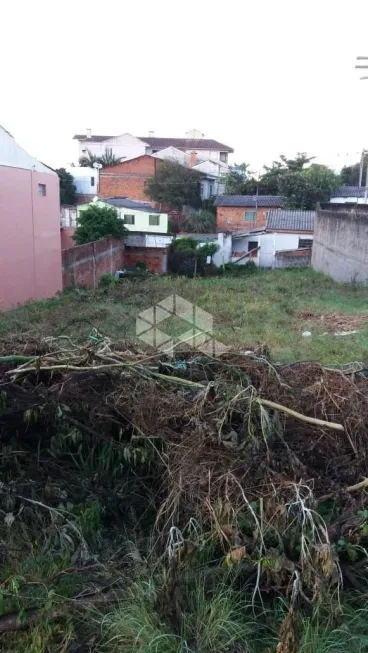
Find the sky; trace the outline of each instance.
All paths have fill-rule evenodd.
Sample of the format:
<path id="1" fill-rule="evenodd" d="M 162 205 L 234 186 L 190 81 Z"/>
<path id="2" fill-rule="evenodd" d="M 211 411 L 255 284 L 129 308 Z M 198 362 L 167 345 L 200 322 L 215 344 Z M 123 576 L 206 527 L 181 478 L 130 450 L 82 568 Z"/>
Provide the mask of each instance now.
<path id="1" fill-rule="evenodd" d="M 76 162 L 76 144 L 71 137 L 91 127 L 92 133 L 115 135 L 127 132 L 142 136 L 153 130 L 156 136 L 184 137 L 186 131 L 194 128 L 234 148 L 233 163 L 248 162 L 255 173 L 283 153 L 290 157 L 302 150 L 337 169 L 358 159 L 361 148 L 368 148 L 368 81 L 359 81 L 360 71 L 355 70 L 356 55 L 368 55 L 368 1 L 360 0 L 339 3 L 335 0 L 191 0 L 179 3 L 170 0 L 99 0 L 65 0 L 61 3 L 41 0 L 7 0 L 1 6 L 0 64 L 0 122 L 30 154 L 55 168 Z"/>

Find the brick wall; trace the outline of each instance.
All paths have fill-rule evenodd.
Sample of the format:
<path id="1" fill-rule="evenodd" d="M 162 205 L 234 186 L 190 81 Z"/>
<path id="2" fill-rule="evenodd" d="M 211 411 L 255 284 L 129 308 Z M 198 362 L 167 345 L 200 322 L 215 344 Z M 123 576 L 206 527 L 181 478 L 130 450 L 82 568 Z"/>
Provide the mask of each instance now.
<path id="1" fill-rule="evenodd" d="M 61 248 L 62 250 L 67 249 L 74 247 L 75 247 L 75 242 L 72 238 L 75 232 L 75 227 L 63 227 L 60 229 L 61 243 Z"/>
<path id="2" fill-rule="evenodd" d="M 73 247 L 62 251 L 62 263 L 63 289 L 73 286 L 84 286 L 90 288 L 97 287 L 100 277 L 104 274 L 112 274 L 124 264 L 124 241 L 106 238 L 90 243 Z"/>
<path id="3" fill-rule="evenodd" d="M 125 255 L 124 260 L 126 266 L 135 266 L 138 261 L 145 263 L 148 271 L 152 273 L 160 274 L 167 271 L 167 248 L 153 248 L 131 247 L 127 247 L 125 250 Z"/>
<path id="4" fill-rule="evenodd" d="M 264 228 L 266 224 L 267 214 L 271 207 L 263 208 L 258 208 L 256 212 L 256 221 L 252 222 L 246 222 L 244 218 L 246 211 L 255 211 L 255 207 L 217 207 L 217 215 L 216 219 L 217 227 L 217 231 L 226 231 L 239 229 L 244 230 L 256 228 Z"/>
<path id="5" fill-rule="evenodd" d="M 100 170 L 99 189 L 98 194 L 100 198 L 115 197 L 127 197 L 131 199 L 145 201 L 151 201 L 144 189 L 146 180 L 155 173 L 160 160 L 149 155 L 144 155 L 134 159 Z"/>

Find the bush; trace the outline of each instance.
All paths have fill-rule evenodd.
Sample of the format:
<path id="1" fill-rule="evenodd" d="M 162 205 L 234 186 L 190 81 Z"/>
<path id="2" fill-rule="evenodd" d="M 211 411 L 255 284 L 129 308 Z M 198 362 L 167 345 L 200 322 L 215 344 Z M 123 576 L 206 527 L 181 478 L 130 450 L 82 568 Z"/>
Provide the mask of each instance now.
<path id="1" fill-rule="evenodd" d="M 224 268 L 225 274 L 230 274 L 234 276 L 241 276 L 249 274 L 254 272 L 257 270 L 257 266 L 253 260 L 248 260 L 245 264 L 241 265 L 232 262 L 225 264 Z"/>
<path id="2" fill-rule="evenodd" d="M 115 207 L 109 206 L 100 206 L 96 204 L 90 204 L 87 208 L 81 211 L 78 220 L 78 225 L 73 237 L 78 245 L 98 240 L 105 237 L 118 238 L 124 238 L 128 232 Z"/>
<path id="3" fill-rule="evenodd" d="M 103 274 L 100 278 L 99 283 L 99 287 L 103 288 L 107 288 L 115 286 L 118 281 L 118 280 L 114 275 L 110 274 Z"/>

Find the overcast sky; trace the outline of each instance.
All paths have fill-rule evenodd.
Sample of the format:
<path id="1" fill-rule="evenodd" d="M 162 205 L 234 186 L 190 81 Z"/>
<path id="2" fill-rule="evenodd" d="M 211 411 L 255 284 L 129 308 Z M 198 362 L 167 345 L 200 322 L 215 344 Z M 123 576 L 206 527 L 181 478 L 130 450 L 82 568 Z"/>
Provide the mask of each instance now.
<path id="1" fill-rule="evenodd" d="M 55 3 L 49 0 L 3 0 L 1 12 L 0 59 L 1 63 L 0 122 L 30 154 L 55 167 L 75 161 L 75 146 L 71 137 L 91 127 L 93 133 L 146 135 L 150 129 L 158 136 L 182 137 L 188 129 L 200 129 L 205 135 L 235 147 L 235 162 L 250 162 L 254 170 L 282 153 L 290 156 L 302 150 L 337 168 L 356 160 L 362 147 L 368 147 L 368 81 L 359 81 L 359 72 L 354 69 L 356 55 L 368 55 L 368 4 L 367 0 L 250 0 L 187 0 L 179 3 L 172 0 L 74 0 Z"/>

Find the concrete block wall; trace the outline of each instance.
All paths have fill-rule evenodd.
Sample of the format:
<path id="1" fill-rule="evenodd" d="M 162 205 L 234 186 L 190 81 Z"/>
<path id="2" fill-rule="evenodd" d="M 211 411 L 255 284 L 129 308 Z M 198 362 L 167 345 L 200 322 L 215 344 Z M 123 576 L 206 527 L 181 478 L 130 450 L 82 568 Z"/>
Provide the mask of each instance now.
<path id="1" fill-rule="evenodd" d="M 312 267 L 316 270 L 324 273 L 339 282 L 353 282 L 368 283 L 368 215 L 358 212 L 345 212 L 330 210 L 318 210 L 316 216 L 314 230 L 314 238 L 312 256 Z"/>

